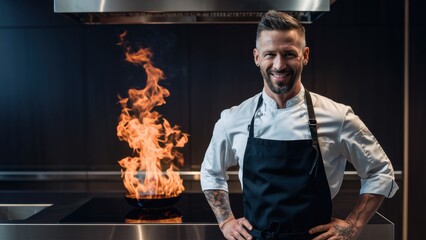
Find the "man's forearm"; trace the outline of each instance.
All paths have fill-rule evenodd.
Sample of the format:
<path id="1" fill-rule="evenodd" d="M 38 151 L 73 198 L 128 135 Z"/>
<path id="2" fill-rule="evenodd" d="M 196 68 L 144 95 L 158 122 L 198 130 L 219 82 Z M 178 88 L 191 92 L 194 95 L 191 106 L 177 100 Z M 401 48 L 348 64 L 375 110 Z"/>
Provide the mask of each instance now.
<path id="1" fill-rule="evenodd" d="M 382 203 L 384 198 L 384 196 L 375 194 L 364 194 L 360 195 L 356 204 L 354 208 L 347 218 L 354 226 L 355 228 L 359 230 L 359 232 L 364 228 L 370 219 L 376 212 Z"/>
<path id="2" fill-rule="evenodd" d="M 219 224 L 220 225 L 227 221 L 231 219 L 235 219 L 231 209 L 228 192 L 227 192 L 223 190 L 205 190 L 204 193 L 208 202 L 212 209 L 214 213 Z"/>

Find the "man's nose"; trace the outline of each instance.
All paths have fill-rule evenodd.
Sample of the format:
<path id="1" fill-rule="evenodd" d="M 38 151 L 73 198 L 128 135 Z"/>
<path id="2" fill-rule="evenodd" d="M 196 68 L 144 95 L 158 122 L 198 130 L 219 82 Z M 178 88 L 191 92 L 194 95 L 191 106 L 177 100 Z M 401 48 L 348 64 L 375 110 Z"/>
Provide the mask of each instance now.
<path id="1" fill-rule="evenodd" d="M 277 70 L 281 70 L 285 68 L 286 66 L 286 61 L 284 57 L 280 55 L 277 55 L 274 59 L 273 64 L 273 68 Z"/>

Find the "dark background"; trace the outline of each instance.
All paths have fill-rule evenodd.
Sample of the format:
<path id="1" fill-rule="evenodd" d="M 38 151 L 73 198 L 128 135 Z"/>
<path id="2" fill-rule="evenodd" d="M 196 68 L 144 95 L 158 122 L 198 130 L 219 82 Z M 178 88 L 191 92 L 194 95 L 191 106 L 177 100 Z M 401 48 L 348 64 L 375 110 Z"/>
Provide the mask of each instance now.
<path id="1" fill-rule="evenodd" d="M 128 40 L 136 47 L 149 47 L 154 54 L 153 63 L 164 71 L 167 79 L 159 83 L 172 92 L 165 105 L 155 109 L 173 124 L 182 125 L 182 130 L 190 134 L 190 140 L 185 149 L 185 169 L 197 169 L 201 162 L 215 123 L 223 109 L 237 104 L 261 91 L 263 85 L 260 74 L 253 61 L 252 51 L 254 47 L 256 24 L 182 24 L 86 26 L 72 21 L 61 15 L 53 13 L 53 1 L 3 1 L 0 14 L 1 92 L 1 166 L 3 170 L 31 170 L 38 169 L 61 170 L 114 170 L 118 168 L 117 161 L 131 153 L 126 143 L 120 142 L 115 133 L 121 106 L 117 104 L 118 95 L 126 97 L 128 88 L 143 88 L 145 84 L 144 70 L 124 61 L 124 50 L 118 45 L 120 33 L 128 31 Z M 353 107 L 354 111 L 361 117 L 380 142 L 397 169 L 402 168 L 403 115 L 403 3 L 396 1 L 368 1 L 362 4 L 355 1 L 337 1 L 332 7 L 332 11 L 324 15 L 312 25 L 307 25 L 307 42 L 311 49 L 311 58 L 302 80 L 307 88 Z"/>
<path id="2" fill-rule="evenodd" d="M 53 13 L 53 0 L 0 0 L 0 166 L 0 171 L 86 171 L 119 170 L 118 160 L 131 154 L 130 148 L 116 137 L 116 127 L 121 108 L 117 103 L 119 95 L 125 97 L 129 88 L 143 88 L 145 80 L 143 70 L 125 62 L 123 49 L 116 45 L 122 32 L 128 31 L 128 39 L 136 46 L 149 47 L 154 54 L 153 63 L 165 72 L 167 79 L 161 82 L 171 93 L 166 105 L 156 108 L 173 125 L 180 125 L 182 130 L 190 134 L 189 142 L 183 150 L 185 158 L 184 170 L 198 170 L 215 123 L 223 109 L 235 105 L 261 91 L 262 83 L 260 74 L 253 62 L 252 51 L 255 41 L 256 24 L 201 24 L 117 25 L 87 26 L 74 22 L 63 16 Z M 420 222 L 414 220 L 426 214 L 420 195 L 426 184 L 422 173 L 425 169 L 423 145 L 425 113 L 424 78 L 421 71 L 426 67 L 424 58 L 426 37 L 423 16 L 426 3 L 419 0 L 410 0 L 410 30 L 409 73 L 410 79 L 409 104 L 409 169 L 403 169 L 404 27 L 404 0 L 372 0 L 368 1 L 340 0 L 332 5 L 331 10 L 311 25 L 307 25 L 307 42 L 311 49 L 311 58 L 302 78 L 304 85 L 310 90 L 351 106 L 367 125 L 381 144 L 397 170 L 409 175 L 409 239 L 420 239 Z M 401 188 L 391 206 L 383 205 L 396 223 L 397 240 L 401 233 L 402 183 Z"/>

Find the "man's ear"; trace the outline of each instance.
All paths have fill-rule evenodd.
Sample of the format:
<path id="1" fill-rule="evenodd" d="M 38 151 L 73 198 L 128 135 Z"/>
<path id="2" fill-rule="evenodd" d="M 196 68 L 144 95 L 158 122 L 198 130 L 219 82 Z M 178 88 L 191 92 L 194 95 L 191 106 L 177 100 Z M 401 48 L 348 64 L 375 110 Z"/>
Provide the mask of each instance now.
<path id="1" fill-rule="evenodd" d="M 303 52 L 303 63 L 306 65 L 309 61 L 309 55 L 310 51 L 309 47 L 305 47 L 304 51 Z"/>
<path id="2" fill-rule="evenodd" d="M 254 63 L 255 61 L 256 66 L 259 66 L 259 52 L 257 48 L 254 48 L 253 51 Z"/>

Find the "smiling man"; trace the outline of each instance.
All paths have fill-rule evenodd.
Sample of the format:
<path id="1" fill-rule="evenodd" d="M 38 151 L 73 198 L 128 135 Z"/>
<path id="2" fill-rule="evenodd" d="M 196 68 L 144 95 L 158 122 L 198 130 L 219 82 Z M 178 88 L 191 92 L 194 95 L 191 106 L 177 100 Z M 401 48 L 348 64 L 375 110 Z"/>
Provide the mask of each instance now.
<path id="1" fill-rule="evenodd" d="M 350 107 L 333 101 L 325 97 L 308 91 L 302 84 L 302 73 L 309 60 L 309 50 L 305 41 L 305 30 L 302 24 L 287 14 L 274 11 L 268 11 L 258 25 L 254 62 L 260 69 L 264 84 L 263 91 L 239 105 L 223 111 L 215 126 L 212 138 L 201 167 L 201 185 L 207 199 L 217 219 L 221 230 L 227 239 L 312 239 L 316 240 L 331 239 L 351 240 L 356 238 L 379 207 L 385 197 L 392 197 L 398 188 L 394 180 L 394 172 L 390 161 L 377 141 L 359 117 L 355 115 Z M 331 200 L 338 192 L 342 183 L 346 162 L 351 162 L 361 178 L 360 194 L 354 208 L 346 219 L 331 218 Z M 242 186 L 244 199 L 244 216 L 234 216 L 229 202 L 226 169 L 239 164 L 239 178 Z"/>

